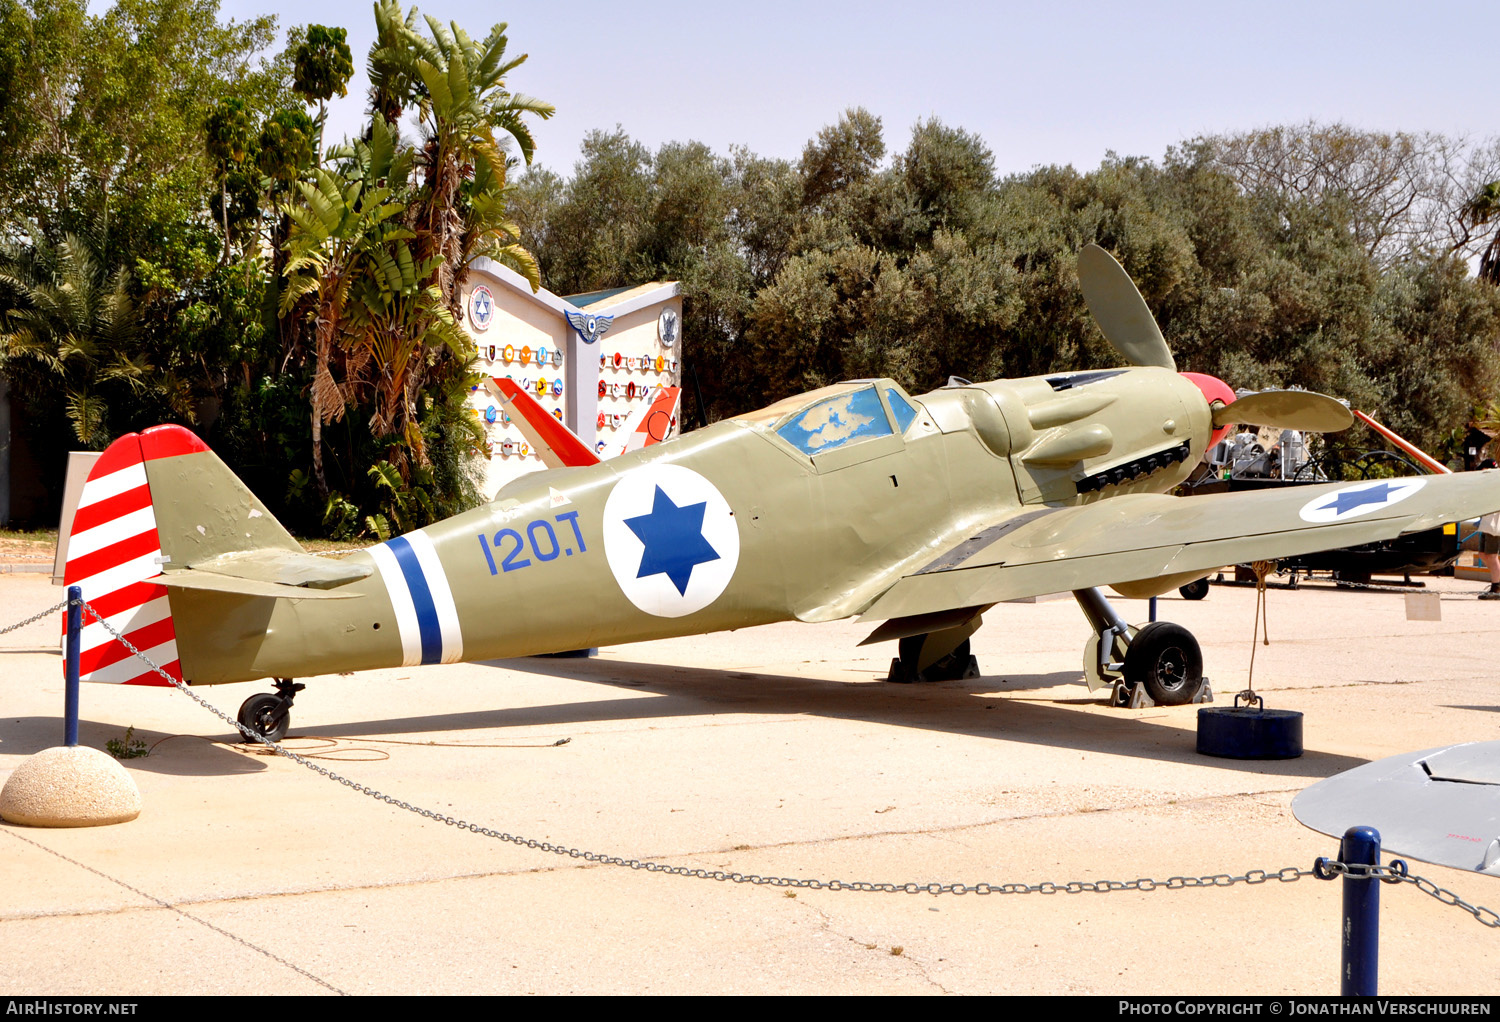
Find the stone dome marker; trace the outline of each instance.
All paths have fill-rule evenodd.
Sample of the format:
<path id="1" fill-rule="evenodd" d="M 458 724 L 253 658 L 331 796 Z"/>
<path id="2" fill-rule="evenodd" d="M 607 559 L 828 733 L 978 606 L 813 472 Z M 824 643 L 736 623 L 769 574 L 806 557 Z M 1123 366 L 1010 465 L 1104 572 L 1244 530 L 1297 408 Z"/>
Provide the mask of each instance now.
<path id="1" fill-rule="evenodd" d="M 83 746 L 61 746 L 45 749 L 31 756 L 15 769 L 0 792 L 0 818 L 15 824 L 44 827 L 86 827 L 128 822 L 138 817 L 142 807 L 141 797 L 134 781 L 120 764 L 104 752 Z"/>

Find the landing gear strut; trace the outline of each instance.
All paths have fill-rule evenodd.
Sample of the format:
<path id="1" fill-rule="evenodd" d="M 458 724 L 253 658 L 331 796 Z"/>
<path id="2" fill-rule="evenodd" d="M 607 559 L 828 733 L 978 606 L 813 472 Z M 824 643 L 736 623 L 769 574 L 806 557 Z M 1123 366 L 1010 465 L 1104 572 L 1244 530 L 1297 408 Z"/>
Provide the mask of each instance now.
<path id="1" fill-rule="evenodd" d="M 277 742 L 284 738 L 289 727 L 290 711 L 295 694 L 306 687 L 288 678 L 276 678 L 276 694 L 265 693 L 254 695 L 245 700 L 238 713 L 239 723 L 270 741 Z M 244 741 L 249 742 L 253 740 L 245 736 Z"/>
<path id="2" fill-rule="evenodd" d="M 1085 648 L 1084 671 L 1091 690 L 1112 685 L 1115 705 L 1180 705 L 1211 700 L 1212 694 L 1202 674 L 1202 657 L 1198 642 L 1185 627 L 1167 622 L 1153 622 L 1139 629 L 1125 623 L 1098 588 L 1074 591 L 1074 595 L 1094 631 Z"/>

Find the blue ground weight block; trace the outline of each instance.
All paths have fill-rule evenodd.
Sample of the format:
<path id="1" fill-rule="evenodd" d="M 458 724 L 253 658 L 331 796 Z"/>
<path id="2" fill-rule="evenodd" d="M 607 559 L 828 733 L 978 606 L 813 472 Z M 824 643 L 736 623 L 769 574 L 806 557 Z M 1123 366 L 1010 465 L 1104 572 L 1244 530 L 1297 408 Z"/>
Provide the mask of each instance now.
<path id="1" fill-rule="evenodd" d="M 1198 710 L 1197 751 L 1201 754 L 1226 758 L 1249 759 L 1286 759 L 1300 757 L 1303 752 L 1303 714 L 1299 711 L 1236 706 L 1204 708 Z"/>

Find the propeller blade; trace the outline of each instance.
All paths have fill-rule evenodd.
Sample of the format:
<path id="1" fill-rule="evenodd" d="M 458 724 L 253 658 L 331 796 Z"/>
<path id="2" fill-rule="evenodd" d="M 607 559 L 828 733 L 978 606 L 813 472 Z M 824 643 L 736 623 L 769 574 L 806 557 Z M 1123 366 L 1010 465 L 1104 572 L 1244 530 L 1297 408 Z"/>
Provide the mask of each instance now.
<path id="1" fill-rule="evenodd" d="M 1290 390 L 1274 390 L 1245 395 L 1226 405 L 1214 405 L 1213 424 L 1217 427 L 1233 424 L 1250 424 L 1275 428 L 1324 433 L 1342 431 L 1353 424 L 1353 415 L 1342 403 L 1328 396 L 1314 392 Z"/>
<path id="2" fill-rule="evenodd" d="M 1085 301 L 1106 339 L 1129 364 L 1141 366 L 1157 366 L 1176 371 L 1175 361 L 1153 316 L 1127 272 L 1108 252 L 1091 242 L 1080 251 L 1078 273 Z"/>

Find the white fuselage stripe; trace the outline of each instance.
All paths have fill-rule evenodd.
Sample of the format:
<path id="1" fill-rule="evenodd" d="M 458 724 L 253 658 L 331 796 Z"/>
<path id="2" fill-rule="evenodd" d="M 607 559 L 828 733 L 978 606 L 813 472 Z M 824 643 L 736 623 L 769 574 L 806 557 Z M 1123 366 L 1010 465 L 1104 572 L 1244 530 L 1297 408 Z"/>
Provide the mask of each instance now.
<path id="1" fill-rule="evenodd" d="M 441 663 L 452 663 L 461 660 L 463 647 L 461 628 L 451 589 L 431 538 L 425 532 L 417 531 L 405 536 L 415 554 L 429 588 L 439 623 L 442 639 Z"/>
<path id="2" fill-rule="evenodd" d="M 377 544 L 368 550 L 374 561 L 384 583 L 392 604 L 403 650 L 403 666 L 415 666 L 421 664 L 421 646 L 420 629 L 414 604 L 402 571 L 393 554 L 384 544 Z"/>

